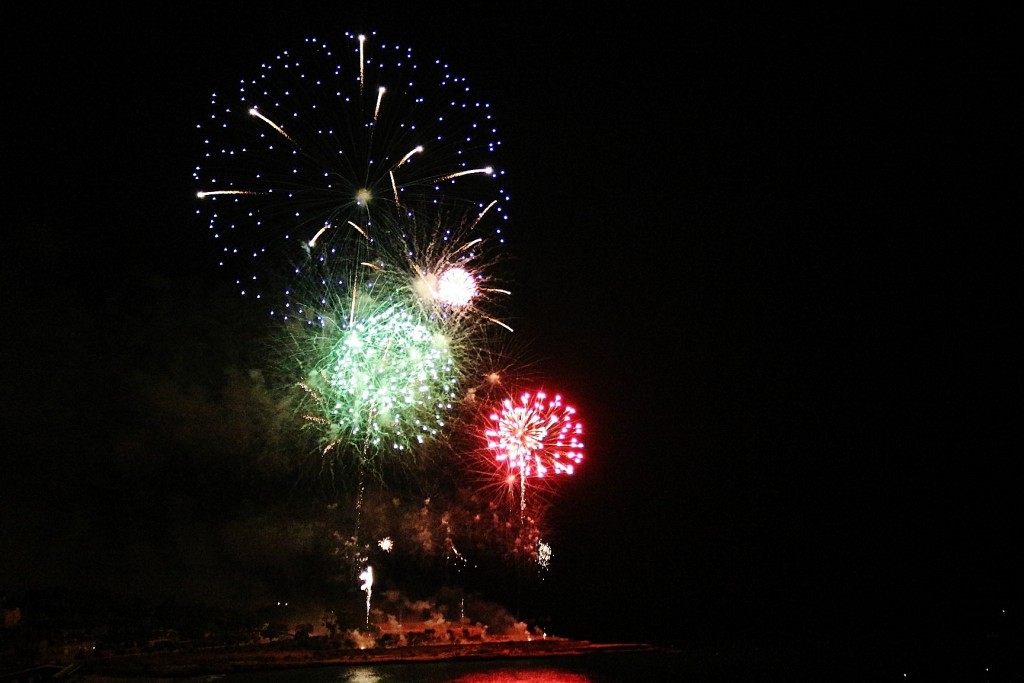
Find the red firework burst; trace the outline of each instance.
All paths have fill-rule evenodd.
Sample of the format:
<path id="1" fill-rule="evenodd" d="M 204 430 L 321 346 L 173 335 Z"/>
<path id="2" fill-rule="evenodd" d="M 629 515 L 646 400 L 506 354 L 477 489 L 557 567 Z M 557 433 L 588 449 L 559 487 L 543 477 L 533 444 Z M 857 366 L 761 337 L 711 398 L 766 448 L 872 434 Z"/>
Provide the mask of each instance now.
<path id="1" fill-rule="evenodd" d="M 505 465 L 509 474 L 518 477 L 520 488 L 520 508 L 524 511 L 527 478 L 541 478 L 551 475 L 571 475 L 583 460 L 582 423 L 577 419 L 575 408 L 564 403 L 562 397 L 556 394 L 551 398 L 543 391 L 521 393 L 517 401 L 509 397 L 502 401 L 500 407 L 489 414 L 488 426 L 484 432 L 488 449 L 493 452 L 495 461 Z"/>

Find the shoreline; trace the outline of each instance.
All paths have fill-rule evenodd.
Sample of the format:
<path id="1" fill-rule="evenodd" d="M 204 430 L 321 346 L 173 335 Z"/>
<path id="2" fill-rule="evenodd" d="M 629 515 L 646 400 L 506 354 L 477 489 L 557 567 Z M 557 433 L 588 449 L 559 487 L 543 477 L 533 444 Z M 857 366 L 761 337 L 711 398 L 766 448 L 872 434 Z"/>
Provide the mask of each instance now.
<path id="1" fill-rule="evenodd" d="M 296 647 L 285 649 L 270 648 L 220 651 L 156 653 L 86 660 L 76 672 L 76 678 L 91 683 L 128 678 L 183 678 L 255 671 L 294 668 L 396 663 L 497 659 L 532 657 L 557 657 L 616 652 L 659 651 L 658 647 L 646 644 L 595 644 L 587 641 L 547 638 L 527 641 L 494 641 L 454 644 L 432 644 L 396 647 L 307 649 Z"/>

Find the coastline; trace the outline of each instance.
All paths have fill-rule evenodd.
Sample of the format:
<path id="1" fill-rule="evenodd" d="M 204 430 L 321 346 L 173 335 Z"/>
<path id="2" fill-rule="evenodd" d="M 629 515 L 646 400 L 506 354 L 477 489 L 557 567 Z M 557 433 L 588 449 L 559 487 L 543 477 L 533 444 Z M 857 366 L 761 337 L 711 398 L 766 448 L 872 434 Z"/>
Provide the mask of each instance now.
<path id="1" fill-rule="evenodd" d="M 172 652 L 86 660 L 75 673 L 76 678 L 87 683 L 104 683 L 126 678 L 182 678 L 219 675 L 231 673 L 292 668 L 483 659 L 497 659 L 531 657 L 562 657 L 617 652 L 658 651 L 658 647 L 646 644 L 601 644 L 557 638 L 544 638 L 530 640 L 490 641 L 476 643 L 432 644 L 396 647 L 304 649 L 300 647 L 243 649 L 195 652 Z"/>

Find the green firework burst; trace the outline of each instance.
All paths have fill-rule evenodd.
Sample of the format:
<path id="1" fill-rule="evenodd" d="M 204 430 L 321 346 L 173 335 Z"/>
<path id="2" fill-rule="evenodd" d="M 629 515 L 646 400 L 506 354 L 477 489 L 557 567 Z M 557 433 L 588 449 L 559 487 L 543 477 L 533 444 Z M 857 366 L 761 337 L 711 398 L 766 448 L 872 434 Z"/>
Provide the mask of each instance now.
<path id="1" fill-rule="evenodd" d="M 306 324 L 306 337 L 298 349 L 300 363 L 307 369 L 300 385 L 308 398 L 306 419 L 318 428 L 321 444 L 326 450 L 343 443 L 355 446 L 366 460 L 389 454 L 409 454 L 415 445 L 439 438 L 459 392 L 460 374 L 458 364 L 443 330 L 395 297 L 387 296 L 381 301 L 368 293 L 355 296 L 348 310 L 330 312 L 320 317 L 320 325 Z"/>

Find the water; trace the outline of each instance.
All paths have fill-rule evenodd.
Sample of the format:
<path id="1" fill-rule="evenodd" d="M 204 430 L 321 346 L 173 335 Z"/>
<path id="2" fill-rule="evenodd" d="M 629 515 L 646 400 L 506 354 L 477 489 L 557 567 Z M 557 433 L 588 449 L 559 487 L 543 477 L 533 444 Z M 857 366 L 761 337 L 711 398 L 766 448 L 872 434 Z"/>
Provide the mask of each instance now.
<path id="1" fill-rule="evenodd" d="M 989 661 L 967 656 L 955 646 L 939 652 L 928 648 L 916 652 L 857 646 L 837 649 L 821 648 L 819 643 L 807 643 L 801 647 L 777 648 L 713 646 L 670 650 L 611 652 L 566 656 L 530 657 L 483 660 L 452 660 L 318 666 L 177 678 L 172 683 L 656 683 L 665 682 L 708 683 L 767 681 L 816 681 L 843 682 L 929 680 L 983 681 L 988 682 L 1024 680 L 1019 656 Z M 83 683 L 171 683 L 169 678 L 102 678 L 91 682 L 87 676 Z"/>
<path id="2" fill-rule="evenodd" d="M 852 641 L 843 645 L 811 639 L 789 643 L 757 644 L 715 644 L 693 645 L 678 649 L 618 651 L 559 656 L 453 660 L 312 666 L 187 677 L 84 675 L 78 683 L 658 683 L 662 681 L 692 683 L 773 681 L 800 682 L 930 681 L 941 680 L 972 682 L 1024 681 L 1021 641 L 1013 640 L 1004 647 L 982 651 L 958 641 L 920 644 Z"/>
<path id="3" fill-rule="evenodd" d="M 678 680 L 679 673 L 677 656 L 670 652 L 653 651 L 558 657 L 522 658 L 495 660 L 445 661 L 414 663 L 390 663 L 289 669 L 285 670 L 235 673 L 209 677 L 189 679 L 189 683 L 568 683 L 613 683 Z"/>

